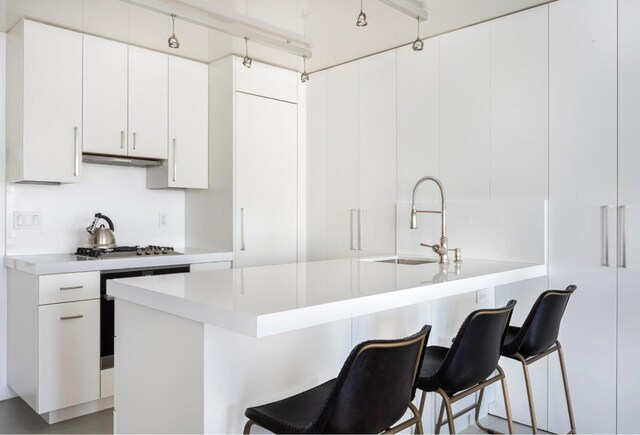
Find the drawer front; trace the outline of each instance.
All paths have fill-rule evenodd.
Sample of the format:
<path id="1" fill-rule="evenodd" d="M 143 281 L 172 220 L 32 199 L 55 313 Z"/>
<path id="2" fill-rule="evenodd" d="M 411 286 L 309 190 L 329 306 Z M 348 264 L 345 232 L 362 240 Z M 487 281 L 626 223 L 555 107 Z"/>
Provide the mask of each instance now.
<path id="1" fill-rule="evenodd" d="M 85 301 L 39 306 L 38 343 L 38 412 L 42 413 L 100 399 L 100 300 L 89 300 Z"/>
<path id="2" fill-rule="evenodd" d="M 76 273 L 49 275 L 43 275 L 39 277 L 39 304 L 43 305 L 55 303 L 68 302 L 92 299 L 96 299 L 100 297 L 100 272 L 84 272 L 82 273 Z"/>

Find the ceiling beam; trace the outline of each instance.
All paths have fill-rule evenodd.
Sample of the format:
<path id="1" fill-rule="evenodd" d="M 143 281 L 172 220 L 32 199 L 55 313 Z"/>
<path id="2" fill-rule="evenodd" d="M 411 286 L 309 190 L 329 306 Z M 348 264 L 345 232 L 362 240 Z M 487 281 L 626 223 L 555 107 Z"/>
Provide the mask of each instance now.
<path id="1" fill-rule="evenodd" d="M 381 2 L 411 17 L 416 19 L 420 18 L 421 22 L 428 18 L 428 13 L 424 4 L 417 0 L 378 0 Z"/>
<path id="2" fill-rule="evenodd" d="M 296 56 L 312 58 L 311 44 L 309 40 L 301 35 L 286 31 L 263 22 L 238 14 L 221 14 L 203 10 L 168 0 L 119 0 L 125 3 L 169 16 L 173 13 L 177 19 L 201 26 L 239 38 L 249 38 L 252 42 L 271 47 Z"/>

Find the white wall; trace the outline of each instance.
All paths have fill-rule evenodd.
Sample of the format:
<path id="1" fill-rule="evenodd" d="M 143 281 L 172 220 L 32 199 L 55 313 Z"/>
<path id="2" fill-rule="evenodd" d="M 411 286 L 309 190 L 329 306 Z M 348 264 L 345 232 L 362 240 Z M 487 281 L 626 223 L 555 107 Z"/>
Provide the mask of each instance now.
<path id="1" fill-rule="evenodd" d="M 6 191 L 6 253 L 10 255 L 74 252 L 77 247 L 86 244 L 87 236 L 85 229 L 92 221 L 95 212 L 101 212 L 113 219 L 118 245 L 142 245 L 151 244 L 172 246 L 178 248 L 184 248 L 185 194 L 181 190 L 148 190 L 145 186 L 145 169 L 91 164 L 83 163 L 82 168 L 82 181 L 76 184 L 54 185 L 8 184 Z M 37 211 L 41 213 L 41 230 L 14 230 L 13 215 L 14 211 Z M 167 214 L 167 226 L 159 227 L 159 213 Z"/>

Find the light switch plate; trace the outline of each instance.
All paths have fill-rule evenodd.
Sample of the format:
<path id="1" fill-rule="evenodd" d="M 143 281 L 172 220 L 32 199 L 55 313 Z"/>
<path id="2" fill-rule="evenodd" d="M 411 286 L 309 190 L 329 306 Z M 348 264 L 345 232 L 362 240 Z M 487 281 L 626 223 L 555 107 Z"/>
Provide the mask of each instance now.
<path id="1" fill-rule="evenodd" d="M 17 211 L 13 213 L 13 226 L 14 230 L 36 230 L 41 229 L 42 225 L 42 213 L 39 211 Z"/>
<path id="2" fill-rule="evenodd" d="M 159 227 L 166 227 L 167 225 L 167 215 L 164 213 L 159 213 Z"/>

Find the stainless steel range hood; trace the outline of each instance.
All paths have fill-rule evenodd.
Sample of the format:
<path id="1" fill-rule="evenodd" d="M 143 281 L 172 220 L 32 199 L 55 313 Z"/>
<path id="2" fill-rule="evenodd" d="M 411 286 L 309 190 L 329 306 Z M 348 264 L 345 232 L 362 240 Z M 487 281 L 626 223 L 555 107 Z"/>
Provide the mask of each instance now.
<path id="1" fill-rule="evenodd" d="M 143 168 L 161 166 L 163 161 L 148 159 L 127 157 L 121 156 L 99 155 L 97 154 L 83 153 L 82 162 L 88 163 L 110 165 L 118 166 L 139 167 Z"/>

